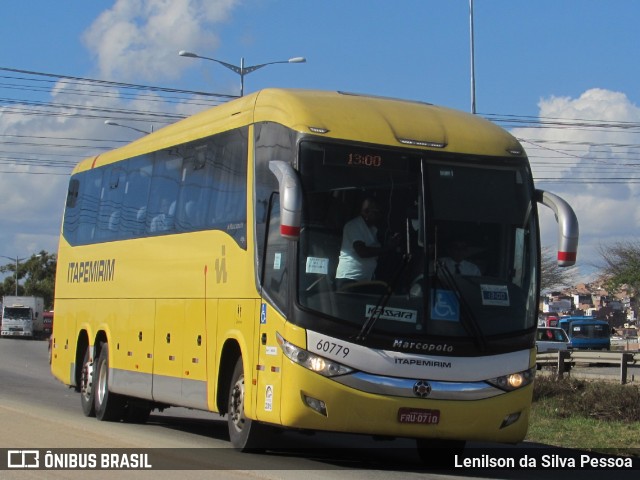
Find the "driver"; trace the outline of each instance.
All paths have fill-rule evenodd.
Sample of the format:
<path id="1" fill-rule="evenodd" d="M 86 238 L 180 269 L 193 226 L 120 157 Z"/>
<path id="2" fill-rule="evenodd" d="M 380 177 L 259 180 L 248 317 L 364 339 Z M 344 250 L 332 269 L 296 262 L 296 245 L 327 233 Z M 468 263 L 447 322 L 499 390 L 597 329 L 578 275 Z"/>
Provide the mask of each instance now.
<path id="1" fill-rule="evenodd" d="M 336 286 L 339 290 L 346 285 L 360 281 L 372 281 L 377 264 L 377 260 L 380 255 L 394 250 L 399 245 L 400 237 L 397 233 L 392 236 L 387 246 L 381 246 L 377 238 L 377 226 L 380 216 L 380 209 L 376 201 L 371 198 L 367 198 L 363 201 L 359 215 L 345 224 L 344 228 L 339 260 L 336 273 Z"/>

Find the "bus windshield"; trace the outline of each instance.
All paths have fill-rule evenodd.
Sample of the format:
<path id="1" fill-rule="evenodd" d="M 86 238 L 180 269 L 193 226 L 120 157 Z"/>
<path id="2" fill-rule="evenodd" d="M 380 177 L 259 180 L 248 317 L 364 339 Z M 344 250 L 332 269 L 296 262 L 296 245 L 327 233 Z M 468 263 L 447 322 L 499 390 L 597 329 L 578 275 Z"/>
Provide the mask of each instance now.
<path id="1" fill-rule="evenodd" d="M 486 339 L 493 335 L 516 334 L 534 326 L 536 321 L 537 245 L 531 176 L 524 160 L 440 156 L 433 153 L 302 142 L 299 160 L 304 196 L 303 224 L 298 249 L 298 302 L 305 309 L 363 335 L 374 332 L 379 335 L 466 337 Z M 368 237 L 362 241 L 369 250 L 356 245 L 354 232 L 363 230 Z M 375 210 L 373 217 L 362 210 Z"/>

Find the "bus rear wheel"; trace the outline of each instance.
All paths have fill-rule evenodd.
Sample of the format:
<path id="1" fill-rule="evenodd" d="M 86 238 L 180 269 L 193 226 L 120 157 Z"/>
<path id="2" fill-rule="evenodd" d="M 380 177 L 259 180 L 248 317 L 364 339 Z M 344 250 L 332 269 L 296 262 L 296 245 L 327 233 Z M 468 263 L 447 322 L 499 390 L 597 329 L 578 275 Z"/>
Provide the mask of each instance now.
<path id="1" fill-rule="evenodd" d="M 257 453 L 265 451 L 270 437 L 270 427 L 259 423 L 246 417 L 244 412 L 245 392 L 245 381 L 242 358 L 239 358 L 236 364 L 230 384 L 229 392 L 227 416 L 228 429 L 231 442 L 233 446 L 241 451 Z"/>
<path id="2" fill-rule="evenodd" d="M 103 342 L 101 348 L 97 363 L 95 369 L 94 394 L 96 418 L 102 421 L 118 421 L 122 418 L 126 404 L 125 398 L 117 394 L 109 392 L 108 375 L 109 367 L 108 356 L 108 342 Z"/>
<path id="3" fill-rule="evenodd" d="M 80 374 L 80 396 L 82 409 L 85 416 L 90 417 L 95 417 L 95 407 L 94 403 L 95 391 L 93 387 L 94 383 L 94 363 L 91 358 L 91 347 L 87 346 L 84 354 L 81 373 Z"/>

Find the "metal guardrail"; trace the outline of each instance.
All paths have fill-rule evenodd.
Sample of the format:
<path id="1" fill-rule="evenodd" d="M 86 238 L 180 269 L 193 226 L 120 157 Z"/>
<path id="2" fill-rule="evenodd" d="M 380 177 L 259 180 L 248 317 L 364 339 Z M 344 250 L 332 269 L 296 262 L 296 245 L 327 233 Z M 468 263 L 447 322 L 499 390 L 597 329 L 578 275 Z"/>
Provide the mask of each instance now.
<path id="1" fill-rule="evenodd" d="M 597 364 L 620 365 L 620 384 L 627 384 L 627 370 L 629 365 L 640 365 L 640 352 L 600 351 L 557 351 L 559 352 L 537 354 L 536 360 L 537 366 L 550 366 L 555 367 L 557 374 L 561 377 L 577 364 Z"/>

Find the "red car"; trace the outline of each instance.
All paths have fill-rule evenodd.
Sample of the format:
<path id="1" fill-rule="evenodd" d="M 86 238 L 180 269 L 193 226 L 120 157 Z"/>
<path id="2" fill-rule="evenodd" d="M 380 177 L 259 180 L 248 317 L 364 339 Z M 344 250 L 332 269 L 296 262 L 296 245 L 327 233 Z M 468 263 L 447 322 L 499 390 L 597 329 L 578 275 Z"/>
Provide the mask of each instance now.
<path id="1" fill-rule="evenodd" d="M 54 311 L 47 311 L 42 313 L 43 323 L 43 333 L 42 331 L 43 336 L 47 338 L 48 346 L 49 363 L 51 363 L 51 336 L 53 329 L 53 319 Z"/>
<path id="2" fill-rule="evenodd" d="M 43 312 L 42 316 L 43 320 L 43 336 L 46 336 L 51 334 L 53 330 L 53 318 L 54 312 L 52 311 L 45 311 L 47 312 Z"/>

